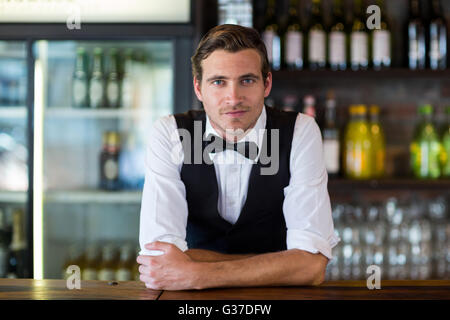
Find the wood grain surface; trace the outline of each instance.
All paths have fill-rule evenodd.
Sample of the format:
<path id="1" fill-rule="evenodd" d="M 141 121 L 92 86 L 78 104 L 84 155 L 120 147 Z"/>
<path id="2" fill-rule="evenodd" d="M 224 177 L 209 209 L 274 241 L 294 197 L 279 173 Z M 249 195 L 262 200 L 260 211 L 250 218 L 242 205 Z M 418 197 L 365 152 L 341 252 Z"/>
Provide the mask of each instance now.
<path id="1" fill-rule="evenodd" d="M 329 281 L 317 287 L 270 287 L 248 288 L 227 288 L 200 290 L 176 291 L 163 291 L 147 289 L 143 283 L 134 281 L 118 282 L 114 285 L 106 281 L 81 281 L 81 289 L 67 289 L 65 280 L 4 279 L 0 279 L 0 300 L 6 300 L 10 299 L 19 300 L 114 300 L 122 299 L 137 300 L 281 300 L 350 300 L 354 299 L 365 300 L 419 300 L 450 300 L 450 280 L 435 280 L 413 281 L 402 280 L 394 281 L 381 281 L 381 290 L 368 290 L 365 281 Z"/>
<path id="2" fill-rule="evenodd" d="M 334 281 L 326 282 L 320 286 L 316 287 L 278 287 L 256 288 L 242 288 L 212 289 L 197 291 L 164 291 L 158 300 L 258 300 L 368 300 L 450 300 L 450 281 L 446 280 L 410 281 L 400 281 L 381 281 L 381 289 L 377 290 L 369 290 L 366 285 L 366 281 Z"/>
<path id="3" fill-rule="evenodd" d="M 26 300 L 30 299 L 37 300 L 75 300 L 79 299 L 88 300 L 124 300 L 128 299 L 137 300 L 156 300 L 162 291 L 157 291 L 146 288 L 142 282 L 131 281 L 119 282 L 115 285 L 110 285 L 108 281 L 81 281 L 81 288 L 69 290 L 66 285 L 66 280 L 44 280 L 22 279 L 0 279 L 0 300 L 10 299 L 19 300 Z"/>

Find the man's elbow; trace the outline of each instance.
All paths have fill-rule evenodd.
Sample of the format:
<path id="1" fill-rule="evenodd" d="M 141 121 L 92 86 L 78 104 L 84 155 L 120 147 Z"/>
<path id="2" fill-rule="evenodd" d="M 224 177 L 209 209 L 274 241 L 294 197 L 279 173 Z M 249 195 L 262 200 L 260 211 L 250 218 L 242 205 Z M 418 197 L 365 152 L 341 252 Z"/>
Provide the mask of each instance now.
<path id="1" fill-rule="evenodd" d="M 311 284 L 313 286 L 318 286 L 322 284 L 325 280 L 325 278 L 326 268 L 320 267 L 319 267 L 312 277 Z"/>

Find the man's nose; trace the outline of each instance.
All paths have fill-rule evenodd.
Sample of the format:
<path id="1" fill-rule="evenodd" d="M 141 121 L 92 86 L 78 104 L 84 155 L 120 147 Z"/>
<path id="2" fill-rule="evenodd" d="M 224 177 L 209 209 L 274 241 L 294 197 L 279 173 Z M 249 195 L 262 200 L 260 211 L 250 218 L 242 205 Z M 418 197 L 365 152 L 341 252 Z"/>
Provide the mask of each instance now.
<path id="1" fill-rule="evenodd" d="M 239 85 L 234 83 L 231 83 L 228 88 L 227 92 L 227 96 L 226 98 L 227 104 L 235 106 L 233 105 L 236 105 L 243 101 L 242 91 L 239 87 Z"/>

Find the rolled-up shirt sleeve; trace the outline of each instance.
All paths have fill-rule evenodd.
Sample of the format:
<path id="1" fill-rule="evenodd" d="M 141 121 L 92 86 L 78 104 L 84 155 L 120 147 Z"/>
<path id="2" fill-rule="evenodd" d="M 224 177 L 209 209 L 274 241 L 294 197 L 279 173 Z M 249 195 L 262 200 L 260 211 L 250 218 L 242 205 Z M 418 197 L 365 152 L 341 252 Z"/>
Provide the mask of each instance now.
<path id="1" fill-rule="evenodd" d="M 283 204 L 283 208 L 287 229 L 287 249 L 295 248 L 314 253 L 320 252 L 329 259 L 332 259 L 332 249 L 340 240 L 335 234 L 332 216 L 330 200 L 327 188 L 328 177 L 323 157 L 322 140 L 320 129 L 313 118 L 304 114 L 300 113 L 297 118 L 295 126 L 290 158 L 290 168 L 291 176 L 289 184 L 284 190 L 285 199 Z"/>
<path id="2" fill-rule="evenodd" d="M 182 153 L 181 142 L 176 134 L 177 130 L 175 119 L 171 115 L 160 119 L 155 122 L 150 131 L 146 152 L 145 163 L 145 181 L 143 190 L 140 214 L 140 227 L 139 240 L 141 249 L 140 254 L 144 255 L 150 253 L 145 248 L 145 244 L 156 241 L 161 241 L 171 243 L 177 246 L 182 251 L 187 250 L 186 235 L 186 228 L 188 211 L 185 186 L 180 177 L 180 171 L 183 159 Z"/>

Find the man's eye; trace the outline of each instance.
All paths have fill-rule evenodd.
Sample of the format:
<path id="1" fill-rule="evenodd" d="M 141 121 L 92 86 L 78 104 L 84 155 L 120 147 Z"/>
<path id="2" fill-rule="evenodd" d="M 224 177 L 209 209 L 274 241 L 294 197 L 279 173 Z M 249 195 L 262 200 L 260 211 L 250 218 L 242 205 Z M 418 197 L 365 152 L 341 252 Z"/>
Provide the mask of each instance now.
<path id="1" fill-rule="evenodd" d="M 244 79 L 243 82 L 245 84 L 253 84 L 254 82 L 254 80 L 252 79 Z"/>
<path id="2" fill-rule="evenodd" d="M 215 85 L 221 85 L 225 82 L 222 80 L 214 80 L 213 83 Z"/>

